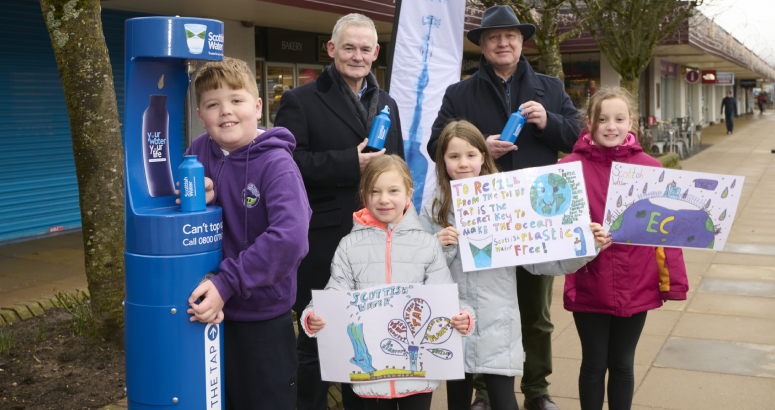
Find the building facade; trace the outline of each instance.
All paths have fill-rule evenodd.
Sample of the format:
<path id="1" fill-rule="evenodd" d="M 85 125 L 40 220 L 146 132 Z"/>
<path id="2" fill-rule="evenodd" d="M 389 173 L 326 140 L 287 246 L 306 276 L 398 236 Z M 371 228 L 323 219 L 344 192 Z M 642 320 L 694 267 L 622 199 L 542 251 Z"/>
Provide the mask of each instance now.
<path id="1" fill-rule="evenodd" d="M 0 43 L 0 95 L 4 96 L 0 116 L 0 190 L 0 243 L 81 227 L 80 212 L 68 116 L 54 55 L 38 0 L 0 0 L 0 24 L 15 34 L 13 40 Z M 271 128 L 283 92 L 316 79 L 331 61 L 324 49 L 335 23 L 342 15 L 355 12 L 366 14 L 375 21 L 381 51 L 372 71 L 384 88 L 395 4 L 393 0 L 222 0 L 218 2 L 193 2 L 181 0 L 110 0 L 102 3 L 103 29 L 110 54 L 120 118 L 123 122 L 124 21 L 128 18 L 157 15 L 213 18 L 225 22 L 225 55 L 247 61 L 255 71 L 264 109 L 260 126 Z M 720 101 L 727 89 L 732 89 L 738 101 L 740 113 L 752 112 L 755 93 L 772 89 L 775 71 L 733 37 L 700 16 L 688 24 L 679 36 L 658 47 L 654 58 L 641 76 L 640 109 L 642 116 L 663 120 L 688 117 L 697 125 L 718 122 Z M 620 77 L 597 48 L 588 32 L 561 44 L 566 91 L 577 108 L 583 108 L 592 94 L 603 85 L 620 85 Z M 464 57 L 460 75 L 463 79 L 477 70 L 480 56 L 478 47 L 464 40 Z M 530 40 L 522 50 L 535 70 L 540 72 L 545 68 Z M 469 7 L 466 11 L 466 30 L 480 26 L 482 10 Z M 703 75 L 712 73 L 718 79 L 735 77 L 729 85 L 703 84 L 692 72 Z M 205 131 L 195 119 L 183 140 L 188 142 Z"/>

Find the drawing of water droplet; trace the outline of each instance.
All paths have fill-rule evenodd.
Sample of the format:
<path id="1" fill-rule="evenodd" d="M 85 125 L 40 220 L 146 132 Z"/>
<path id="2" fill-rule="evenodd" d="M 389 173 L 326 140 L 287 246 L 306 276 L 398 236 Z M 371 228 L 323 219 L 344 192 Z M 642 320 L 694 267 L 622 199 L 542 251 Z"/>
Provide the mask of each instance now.
<path id="1" fill-rule="evenodd" d="M 609 209 L 606 219 L 606 222 L 609 223 L 611 222 L 611 218 L 612 216 Z"/>
<path id="2" fill-rule="evenodd" d="M 660 176 L 659 178 L 659 182 L 663 182 L 665 174 L 665 171 L 663 171 Z"/>
<path id="3" fill-rule="evenodd" d="M 736 178 L 731 184 L 730 188 L 733 188 L 733 190 L 736 184 Z"/>
<path id="4" fill-rule="evenodd" d="M 721 197 L 722 198 L 726 198 L 728 195 L 728 188 L 725 188 L 725 189 L 722 194 Z"/>
<path id="5" fill-rule="evenodd" d="M 708 208 L 711 202 L 711 200 L 709 199 L 706 204 L 705 207 L 706 208 Z"/>
<path id="6" fill-rule="evenodd" d="M 725 219 L 726 215 L 726 208 L 723 213 L 719 216 L 719 221 L 723 221 Z"/>
<path id="7" fill-rule="evenodd" d="M 164 86 L 164 75 L 163 73 L 160 79 L 157 84 L 157 88 L 160 89 L 162 89 Z"/>
<path id="8" fill-rule="evenodd" d="M 686 199 L 686 198 L 688 194 L 688 189 L 683 193 L 682 198 L 685 199 Z"/>
<path id="9" fill-rule="evenodd" d="M 617 207 L 621 207 L 622 205 L 622 196 L 620 195 L 617 201 Z"/>
<path id="10" fill-rule="evenodd" d="M 643 191 L 642 191 L 644 195 L 647 191 L 648 183 L 646 183 L 645 185 L 644 183 Z"/>
<path id="11" fill-rule="evenodd" d="M 628 193 L 628 196 L 632 196 L 634 188 L 634 185 L 632 185 Z"/>

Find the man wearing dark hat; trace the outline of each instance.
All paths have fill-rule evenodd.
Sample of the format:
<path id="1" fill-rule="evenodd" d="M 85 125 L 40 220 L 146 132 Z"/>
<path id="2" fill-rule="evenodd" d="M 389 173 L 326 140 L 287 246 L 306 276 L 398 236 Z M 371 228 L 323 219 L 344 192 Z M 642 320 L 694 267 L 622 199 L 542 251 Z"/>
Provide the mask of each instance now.
<path id="1" fill-rule="evenodd" d="M 427 150 L 431 158 L 436 159 L 439 135 L 447 122 L 453 119 L 464 119 L 474 124 L 482 133 L 500 169 L 506 171 L 555 164 L 558 158 L 558 151 L 571 152 L 580 131 L 576 118 L 578 114 L 564 90 L 563 83 L 557 78 L 535 73 L 521 52 L 523 43 L 535 34 L 535 25 L 520 23 L 510 6 L 494 6 L 485 11 L 480 28 L 468 31 L 467 38 L 482 49 L 479 70 L 467 79 L 451 86 L 447 89 L 437 118 L 434 123 Z M 532 275 L 521 267 L 517 267 L 516 272 L 525 362 L 521 388 L 526 397 L 525 408 L 529 410 L 554 410 L 558 409 L 549 395 L 547 377 L 552 371 L 551 336 L 553 328 L 550 318 L 553 277 Z M 499 140 L 500 134 L 511 114 L 521 108 L 527 117 L 526 123 L 515 144 Z"/>

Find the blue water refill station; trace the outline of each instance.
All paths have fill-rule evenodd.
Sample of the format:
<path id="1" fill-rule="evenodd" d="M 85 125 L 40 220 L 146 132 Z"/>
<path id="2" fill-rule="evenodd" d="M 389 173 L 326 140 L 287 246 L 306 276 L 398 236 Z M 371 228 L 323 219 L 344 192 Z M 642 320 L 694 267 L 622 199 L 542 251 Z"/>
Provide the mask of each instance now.
<path id="1" fill-rule="evenodd" d="M 174 192 L 178 178 L 178 168 L 182 162 L 181 127 L 193 60 L 223 60 L 223 22 L 207 19 L 171 17 L 146 17 L 126 20 L 125 30 L 125 246 L 126 298 L 124 303 L 126 374 L 129 409 L 223 409 L 222 326 L 189 321 L 188 298 L 201 281 L 217 273 L 221 260 L 222 216 L 220 207 L 210 206 L 199 212 L 182 212 Z"/>

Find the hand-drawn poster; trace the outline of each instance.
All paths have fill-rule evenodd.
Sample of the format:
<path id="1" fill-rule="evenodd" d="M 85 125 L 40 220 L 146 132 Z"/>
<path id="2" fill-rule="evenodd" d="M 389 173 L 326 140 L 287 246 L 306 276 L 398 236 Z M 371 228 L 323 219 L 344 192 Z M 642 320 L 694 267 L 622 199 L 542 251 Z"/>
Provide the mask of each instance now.
<path id="1" fill-rule="evenodd" d="M 532 168 L 459 180 L 451 181 L 456 227 L 461 233 L 458 239 L 464 272 L 500 267 L 520 265 L 575 258 L 594 254 L 594 239 L 589 226 L 591 222 L 581 162 Z"/>
<path id="2" fill-rule="evenodd" d="M 312 291 L 315 314 L 326 321 L 325 327 L 317 334 L 320 357 L 322 380 L 337 382 L 357 383 L 410 378 L 432 380 L 463 379 L 464 373 L 461 334 L 451 327 L 450 318 L 459 314 L 458 285 L 385 284 L 381 286 L 353 291 Z"/>
<path id="3" fill-rule="evenodd" d="M 732 225 L 744 183 L 744 177 L 693 172 L 613 162 L 605 211 L 604 228 L 610 232 L 613 242 L 638 245 L 722 250 Z"/>

